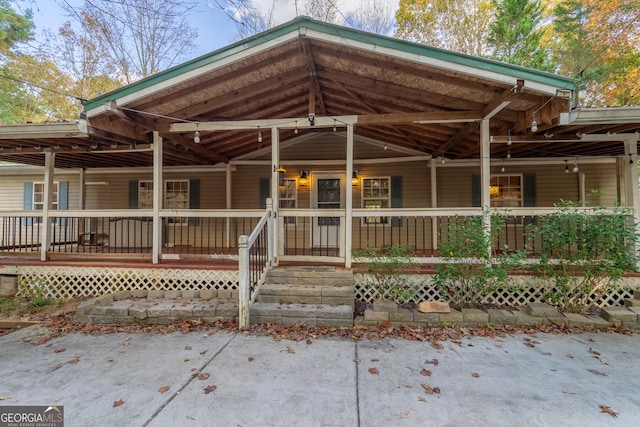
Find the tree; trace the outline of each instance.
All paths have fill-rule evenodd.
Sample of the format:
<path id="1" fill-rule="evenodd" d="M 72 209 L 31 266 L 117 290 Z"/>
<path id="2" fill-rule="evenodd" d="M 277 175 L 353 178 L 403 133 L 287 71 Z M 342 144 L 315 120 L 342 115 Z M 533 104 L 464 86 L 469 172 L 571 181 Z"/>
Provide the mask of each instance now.
<path id="1" fill-rule="evenodd" d="M 91 40 L 107 55 L 106 59 L 116 67 L 118 74 L 127 84 L 174 65 L 195 47 L 193 41 L 198 34 L 188 21 L 188 12 L 195 7 L 195 3 L 182 0 L 85 0 L 84 6 L 78 12 L 67 7 L 70 16 L 78 22 Z"/>
<path id="2" fill-rule="evenodd" d="M 361 1 L 358 10 L 348 16 L 348 19 L 355 28 L 377 34 L 390 34 L 395 24 L 394 13 L 388 1 L 381 0 L 374 0 L 370 1 Z"/>
<path id="3" fill-rule="evenodd" d="M 0 54 L 7 55 L 12 47 L 17 43 L 31 39 L 33 35 L 34 24 L 32 20 L 32 12 L 28 8 L 24 15 L 13 10 L 8 0 L 0 0 Z"/>
<path id="4" fill-rule="evenodd" d="M 590 96 L 586 104 L 615 105 L 640 104 L 640 4 L 640 0 L 558 0 L 553 9 L 553 36 L 551 41 L 560 66 L 560 73 L 576 77 L 583 83 L 588 83 Z"/>
<path id="5" fill-rule="evenodd" d="M 490 25 L 488 44 L 493 49 L 492 57 L 500 61 L 547 71 L 555 71 L 556 66 L 550 58 L 549 49 L 544 48 L 541 43 L 544 32 L 542 25 L 542 8 L 540 0 L 491 0 L 495 11 L 495 19 Z"/>
<path id="6" fill-rule="evenodd" d="M 494 8 L 490 0 L 400 0 L 396 16 L 397 28 L 394 36 L 399 38 L 426 44 L 476 56 L 480 56 L 488 54 L 486 43 L 489 31 L 489 26 L 492 20 Z"/>

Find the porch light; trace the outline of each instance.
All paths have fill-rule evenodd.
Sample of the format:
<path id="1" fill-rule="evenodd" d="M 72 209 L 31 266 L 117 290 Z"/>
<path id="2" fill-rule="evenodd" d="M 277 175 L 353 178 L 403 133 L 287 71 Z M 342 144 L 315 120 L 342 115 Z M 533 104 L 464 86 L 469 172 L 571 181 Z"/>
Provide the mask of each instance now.
<path id="1" fill-rule="evenodd" d="M 569 173 L 568 162 L 568 160 L 565 160 L 565 173 Z"/>
<path id="2" fill-rule="evenodd" d="M 315 114 L 312 112 L 308 114 L 308 119 L 310 126 L 314 126 L 315 124 Z"/>
<path id="3" fill-rule="evenodd" d="M 298 135 L 297 134 L 299 133 L 298 128 L 298 122 L 296 119 L 295 124 L 294 134 Z"/>
<path id="4" fill-rule="evenodd" d="M 583 101 L 587 96 L 587 85 L 585 84 L 581 84 L 579 87 L 578 95 L 578 99 L 581 101 Z"/>
<path id="5" fill-rule="evenodd" d="M 307 171 L 302 170 L 300 175 L 299 184 L 302 186 L 306 186 L 307 184 L 307 180 L 308 176 Z"/>
<path id="6" fill-rule="evenodd" d="M 505 168 L 505 164 L 504 166 L 505 160 L 506 159 L 502 159 L 502 161 L 501 172 L 504 173 L 506 169 Z"/>
<path id="7" fill-rule="evenodd" d="M 535 118 L 535 113 L 533 113 L 533 118 L 531 126 L 531 131 L 535 133 L 536 132 L 538 131 L 538 125 Z"/>
<path id="8" fill-rule="evenodd" d="M 259 125 L 258 127 L 258 136 L 257 141 L 260 143 L 262 143 L 263 140 L 261 131 Z"/>
<path id="9" fill-rule="evenodd" d="M 283 188 L 284 188 L 285 184 L 284 179 L 284 174 L 286 173 L 286 169 L 285 169 L 281 166 L 279 166 L 277 170 L 278 176 L 278 187 Z"/>
<path id="10" fill-rule="evenodd" d="M 196 143 L 200 143 L 201 139 L 200 138 L 200 134 L 198 128 L 199 122 L 196 122 L 196 132 L 195 130 L 193 141 Z"/>
<path id="11" fill-rule="evenodd" d="M 352 184 L 353 186 L 357 186 L 359 183 L 359 178 L 357 173 L 358 172 L 354 170 L 352 176 Z"/>
<path id="12" fill-rule="evenodd" d="M 333 130 L 333 132 L 336 132 L 337 128 L 336 127 L 336 119 L 334 119 Z"/>
<path id="13" fill-rule="evenodd" d="M 578 162 L 578 158 L 577 156 L 573 166 L 573 171 L 574 173 L 578 173 L 579 171 Z"/>

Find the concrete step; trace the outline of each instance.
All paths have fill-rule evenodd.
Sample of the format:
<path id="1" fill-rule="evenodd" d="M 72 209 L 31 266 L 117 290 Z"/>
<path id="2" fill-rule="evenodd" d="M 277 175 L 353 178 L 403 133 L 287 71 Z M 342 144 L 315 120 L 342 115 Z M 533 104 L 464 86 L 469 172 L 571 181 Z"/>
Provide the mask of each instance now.
<path id="1" fill-rule="evenodd" d="M 353 327 L 353 307 L 346 305 L 310 304 L 286 304 L 257 302 L 252 305 L 250 316 L 250 320 L 252 324 L 258 324 L 268 322 L 285 325 L 298 323 L 302 323 L 309 326 L 315 326 L 324 325 L 332 327 Z"/>
<path id="2" fill-rule="evenodd" d="M 270 270 L 267 274 L 265 282 L 271 284 L 288 284 L 292 283 L 298 285 L 312 285 L 335 286 L 348 286 L 353 285 L 353 275 L 352 271 L 330 266 L 302 266 L 298 267 L 280 267 Z"/>
<path id="3" fill-rule="evenodd" d="M 333 286 L 325 285 L 276 284 L 265 283 L 261 288 L 257 297 L 257 301 L 265 303 L 289 303 L 312 304 L 347 305 L 353 307 L 355 298 L 355 287 L 352 285 L 337 285 Z"/>
<path id="4" fill-rule="evenodd" d="M 638 318 L 638 314 L 631 310 L 626 307 L 605 307 L 601 309 L 601 317 L 606 320 L 613 323 L 618 324 L 629 322 L 637 322 Z"/>
<path id="5" fill-rule="evenodd" d="M 640 299 L 640 290 L 637 289 L 633 291 L 633 298 L 636 299 Z"/>
<path id="6" fill-rule="evenodd" d="M 632 298 L 628 298 L 624 300 L 624 306 L 627 307 L 636 307 L 640 306 L 640 299 Z"/>

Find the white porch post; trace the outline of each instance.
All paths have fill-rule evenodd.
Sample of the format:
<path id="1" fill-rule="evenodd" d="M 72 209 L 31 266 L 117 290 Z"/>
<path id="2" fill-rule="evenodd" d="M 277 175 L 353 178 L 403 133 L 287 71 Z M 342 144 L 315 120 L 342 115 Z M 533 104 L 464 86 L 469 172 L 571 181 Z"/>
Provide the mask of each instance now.
<path id="1" fill-rule="evenodd" d="M 45 150 L 44 188 L 44 193 L 42 217 L 41 244 L 41 261 L 46 261 L 47 257 L 47 252 L 50 246 L 51 240 L 51 233 L 52 225 L 49 219 L 49 214 L 52 207 L 53 195 L 54 173 L 55 155 L 50 149 Z"/>
<path id="2" fill-rule="evenodd" d="M 345 254 L 345 268 L 351 268 L 352 258 L 352 253 L 353 203 L 353 187 L 351 183 L 354 168 L 353 167 L 354 130 L 352 124 L 348 124 L 347 129 L 346 167 L 346 184 L 347 189 L 346 193 L 345 206 L 344 248 Z"/>
<path id="3" fill-rule="evenodd" d="M 227 163 L 226 170 L 226 209 L 232 209 L 232 167 L 230 163 Z M 226 247 L 229 248 L 231 247 L 230 242 L 230 219 L 228 216 L 226 219 Z"/>
<path id="4" fill-rule="evenodd" d="M 153 264 L 159 264 L 162 244 L 162 220 L 160 216 L 160 210 L 162 206 L 163 198 L 163 178 L 162 174 L 163 164 L 163 140 L 158 131 L 154 131 L 153 134 L 153 237 L 152 260 Z"/>
<path id="5" fill-rule="evenodd" d="M 490 119 L 484 119 L 481 121 L 480 132 L 480 136 L 481 178 L 481 206 L 483 210 L 483 218 L 484 232 L 486 237 L 490 239 L 491 227 L 491 215 L 489 210 L 490 204 Z M 491 255 L 491 247 L 489 247 L 489 258 Z"/>
<path id="6" fill-rule="evenodd" d="M 283 231 L 280 226 L 281 222 L 278 214 L 279 208 L 279 189 L 278 184 L 279 182 L 277 169 L 280 167 L 279 146 L 279 130 L 276 126 L 271 128 L 272 150 L 272 164 L 271 187 L 271 196 L 273 204 L 274 224 L 273 243 L 274 252 L 273 265 L 277 266 L 279 262 L 279 242 Z"/>
<path id="7" fill-rule="evenodd" d="M 633 208 L 634 216 L 634 222 L 637 228 L 636 231 L 639 232 L 638 228 L 640 228 L 640 197 L 638 185 L 638 157 L 637 146 L 640 134 L 636 133 L 632 136 L 630 136 L 625 139 L 624 144 L 625 153 L 628 157 L 627 167 L 625 169 L 625 183 L 627 206 Z M 634 250 L 637 255 L 640 250 L 640 245 L 636 242 L 635 247 L 631 249 Z M 636 269 L 640 269 L 640 264 L 636 265 Z"/>
<path id="8" fill-rule="evenodd" d="M 250 303 L 249 298 L 250 275 L 249 264 L 250 250 L 248 246 L 249 238 L 247 235 L 241 235 L 238 242 L 239 270 L 239 317 L 238 321 L 240 329 L 246 328 L 249 324 L 250 320 Z"/>
<path id="9" fill-rule="evenodd" d="M 432 158 L 430 161 L 430 174 L 431 196 L 431 208 L 438 208 L 437 181 L 437 164 L 436 160 Z M 437 217 L 431 217 L 432 230 L 432 234 L 433 250 L 438 250 L 438 238 L 437 221 Z"/>

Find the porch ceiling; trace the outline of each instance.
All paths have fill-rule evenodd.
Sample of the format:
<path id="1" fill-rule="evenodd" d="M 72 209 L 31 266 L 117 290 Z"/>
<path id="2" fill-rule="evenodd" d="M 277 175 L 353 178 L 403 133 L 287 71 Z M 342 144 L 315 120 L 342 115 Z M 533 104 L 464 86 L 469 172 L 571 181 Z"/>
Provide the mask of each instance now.
<path id="1" fill-rule="evenodd" d="M 437 157 L 444 155 L 450 159 L 479 159 L 479 118 L 491 116 L 491 135 L 519 137 L 523 141 L 509 147 L 505 144 L 492 144 L 492 156 L 503 157 L 510 148 L 512 157 L 550 157 L 584 155 L 618 155 L 623 153 L 622 143 L 571 143 L 577 133 L 640 132 L 640 123 L 596 125 L 592 124 L 560 125 L 559 114 L 569 110 L 569 101 L 555 97 L 555 89 L 573 88 L 573 81 L 556 76 L 324 24 L 300 17 L 290 23 L 93 100 L 87 104 L 88 126 L 84 135 L 7 133 L 0 130 L 0 160 L 39 165 L 44 164 L 43 148 L 51 148 L 56 154 L 56 166 L 92 168 L 148 166 L 152 164 L 151 131 L 158 130 L 164 140 L 164 165 L 169 166 L 208 165 L 223 163 L 271 145 L 271 131 L 262 128 L 262 141 L 258 142 L 258 128 L 200 132 L 201 143 L 195 144 L 193 131 L 170 132 L 171 124 L 184 123 L 296 118 L 306 125 L 310 111 L 318 117 L 360 116 L 355 128 L 355 134 Z M 286 141 L 309 133 L 328 130 L 301 126 L 297 135 L 292 128 L 280 130 L 280 141 Z M 538 127 L 536 134 L 530 131 L 534 111 Z"/>

